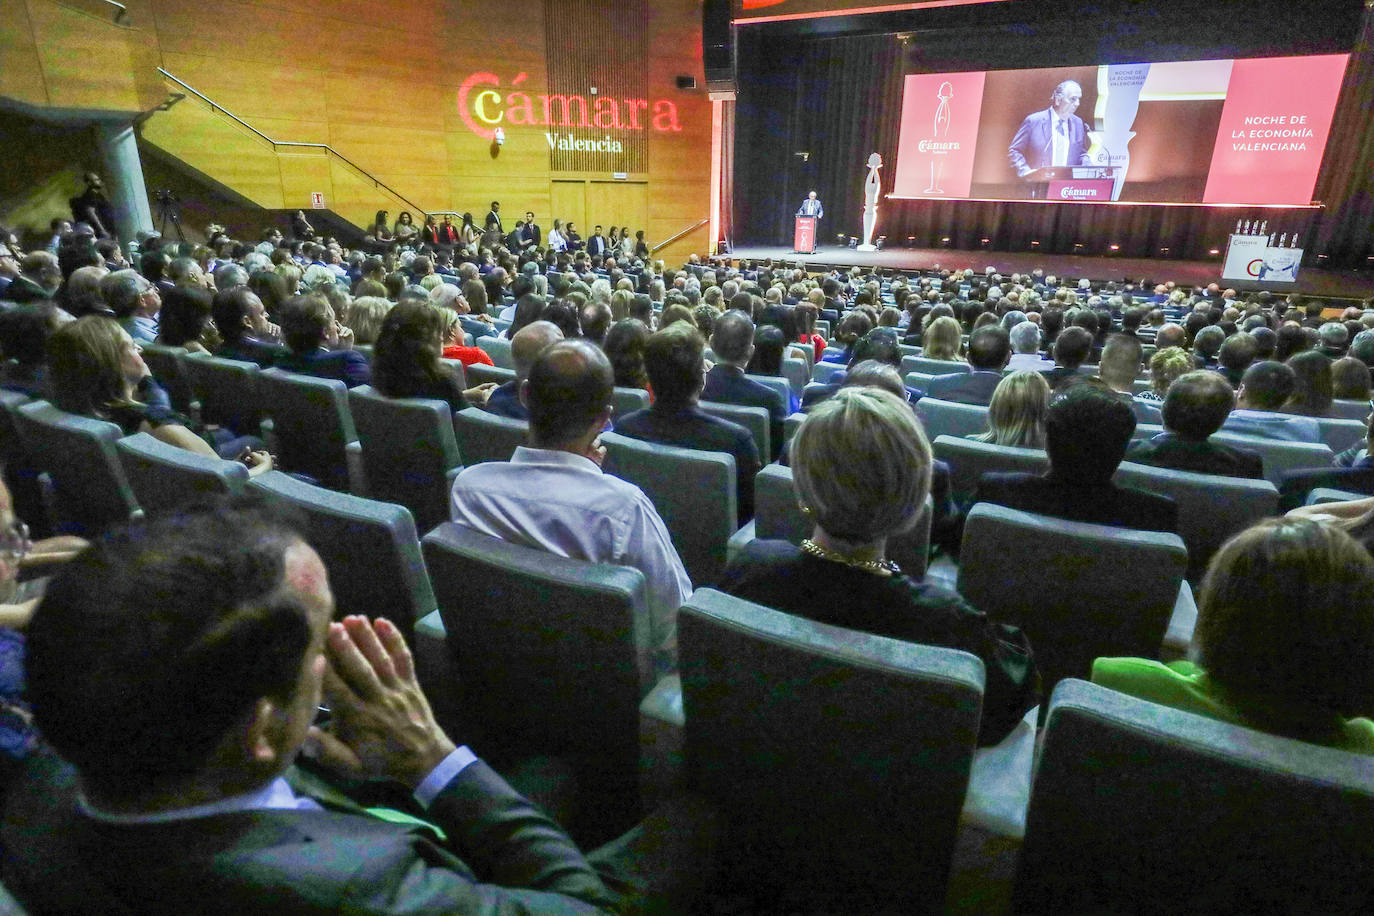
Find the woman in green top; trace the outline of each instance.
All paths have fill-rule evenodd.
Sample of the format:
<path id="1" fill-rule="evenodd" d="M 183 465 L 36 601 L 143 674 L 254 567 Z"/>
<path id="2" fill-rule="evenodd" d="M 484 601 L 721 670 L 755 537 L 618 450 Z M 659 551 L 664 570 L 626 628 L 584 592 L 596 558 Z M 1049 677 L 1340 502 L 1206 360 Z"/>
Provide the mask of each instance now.
<path id="1" fill-rule="evenodd" d="M 1200 591 L 1195 645 L 1198 661 L 1168 663 L 1136 658 L 1101 658 L 1094 663 L 1092 681 L 1144 699 L 1278 735 L 1373 755 L 1374 749 L 1374 667 L 1374 558 L 1342 529 L 1306 518 L 1268 519 L 1230 539 L 1213 558 Z"/>

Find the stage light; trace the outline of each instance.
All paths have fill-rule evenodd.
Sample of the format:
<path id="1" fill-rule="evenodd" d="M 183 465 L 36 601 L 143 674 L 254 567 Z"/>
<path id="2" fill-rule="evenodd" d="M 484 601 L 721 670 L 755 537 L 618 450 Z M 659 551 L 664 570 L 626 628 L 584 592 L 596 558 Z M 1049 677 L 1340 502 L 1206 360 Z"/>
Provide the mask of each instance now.
<path id="1" fill-rule="evenodd" d="M 1113 243 L 1109 245 L 1109 251 L 1116 252 L 1120 250 L 1119 244 Z"/>
<path id="2" fill-rule="evenodd" d="M 876 250 L 883 250 L 887 237 L 884 235 L 878 237 L 875 243 Z"/>
<path id="3" fill-rule="evenodd" d="M 1209 255 L 1214 256 L 1220 256 L 1220 250 L 1216 248 L 1209 249 Z"/>
<path id="4" fill-rule="evenodd" d="M 1040 241 L 1036 240 L 1031 240 L 1030 244 L 1032 248 L 1038 248 L 1040 245 Z"/>
<path id="5" fill-rule="evenodd" d="M 1081 242 L 1075 242 L 1073 246 L 1075 252 L 1085 247 L 1085 244 Z"/>
<path id="6" fill-rule="evenodd" d="M 858 237 L 850 237 L 848 240 L 848 248 L 852 249 L 856 249 L 858 245 L 859 241 Z"/>
<path id="7" fill-rule="evenodd" d="M 913 235 L 907 237 L 906 242 L 908 248 L 916 248 L 916 237 Z"/>
<path id="8" fill-rule="evenodd" d="M 1159 250 L 1160 254 L 1167 256 L 1171 249 L 1168 247 L 1161 247 Z"/>
<path id="9" fill-rule="evenodd" d="M 990 243 L 990 238 L 985 237 L 980 239 L 982 247 L 987 247 Z"/>

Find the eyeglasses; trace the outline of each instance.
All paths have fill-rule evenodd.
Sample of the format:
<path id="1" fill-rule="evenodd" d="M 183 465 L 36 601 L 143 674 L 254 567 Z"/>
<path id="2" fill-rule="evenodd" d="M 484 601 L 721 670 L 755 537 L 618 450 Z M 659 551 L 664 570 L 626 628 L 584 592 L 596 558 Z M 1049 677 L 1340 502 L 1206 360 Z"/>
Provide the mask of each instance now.
<path id="1" fill-rule="evenodd" d="M 13 560 L 22 560 L 27 554 L 31 546 L 29 528 L 23 521 L 16 519 L 0 532 L 0 550 L 3 550 L 3 555 Z"/>

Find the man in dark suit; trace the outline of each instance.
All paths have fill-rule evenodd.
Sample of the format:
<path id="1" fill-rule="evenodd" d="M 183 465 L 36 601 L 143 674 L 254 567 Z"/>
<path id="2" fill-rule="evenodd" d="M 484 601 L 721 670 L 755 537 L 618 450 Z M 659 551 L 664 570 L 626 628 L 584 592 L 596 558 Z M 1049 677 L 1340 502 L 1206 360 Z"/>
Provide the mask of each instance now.
<path id="1" fill-rule="evenodd" d="M 973 332 L 969 341 L 967 360 L 974 371 L 936 376 L 927 384 L 926 397 L 958 403 L 987 406 L 1002 377 L 1002 371 L 1009 361 L 1011 353 L 1009 333 L 997 325 L 987 325 Z"/>
<path id="2" fill-rule="evenodd" d="M 1116 485 L 1111 480 L 1126 451 L 1137 423 L 1129 407 L 1097 380 L 1085 380 L 1052 395 L 1046 418 L 1047 448 L 1051 468 L 1044 476 L 1023 472 L 987 472 L 980 477 L 972 504 L 987 501 L 1023 511 L 1076 521 L 1124 528 L 1174 532 L 1177 526 L 1177 508 L 1172 500 L 1166 497 Z"/>
<path id="3" fill-rule="evenodd" d="M 109 913 L 484 913 L 515 910 L 601 913 L 619 902 L 563 830 L 439 726 L 415 677 L 413 660 L 398 626 L 353 615 L 331 624 L 335 608 L 325 567 L 297 530 L 263 509 L 216 506 L 134 523 L 83 552 L 50 587 L 29 628 L 27 685 L 43 735 L 76 771 L 52 761 L 7 798 L 5 884 L 31 911 Z M 408 824 L 375 817 L 327 781 L 338 776 L 396 789 L 388 805 L 410 815 Z M 323 728 L 311 725 L 327 692 L 332 721 Z M 311 773 L 292 763 L 301 757 L 315 760 Z"/>
<path id="4" fill-rule="evenodd" d="M 1235 405 L 1235 393 L 1225 378 L 1213 371 L 1199 370 L 1182 375 L 1170 386 L 1163 408 L 1164 432 L 1149 439 L 1131 442 L 1126 458 L 1131 462 L 1198 473 L 1256 479 L 1263 479 L 1262 459 L 1257 453 L 1207 441 L 1220 428 Z"/>
<path id="5" fill-rule="evenodd" d="M 602 234 L 602 226 L 596 225 L 592 234 L 586 241 L 586 249 L 589 255 L 594 259 L 594 263 L 604 256 L 607 248 L 607 243 L 605 238 Z"/>
<path id="6" fill-rule="evenodd" d="M 841 388 L 853 384 L 849 376 L 863 362 L 875 362 L 899 371 L 903 354 L 897 336 L 896 330 L 888 327 L 873 328 L 854 344 L 846 369 L 836 371 L 828 383 L 821 385 L 809 385 L 803 393 L 802 408 L 805 412 L 833 396 Z M 926 394 L 922 390 L 903 386 L 902 390 L 907 401 L 913 405 Z"/>
<path id="7" fill-rule="evenodd" d="M 290 351 L 276 357 L 275 367 L 289 372 L 342 381 L 350 388 L 371 383 L 371 369 L 365 355 L 350 349 L 331 349 L 339 344 L 339 327 L 332 308 L 326 300 L 313 296 L 299 296 L 286 301 L 281 314 L 283 339 Z"/>
<path id="8" fill-rule="evenodd" d="M 745 371 L 754 349 L 754 324 L 748 313 L 733 309 L 716 320 L 711 338 L 711 347 L 716 358 L 716 365 L 707 373 L 701 400 L 768 408 L 770 416 L 770 437 L 773 454 L 769 456 L 769 460 L 775 457 L 783 441 L 783 423 L 787 408 L 785 399 L 780 392 L 745 377 Z"/>
<path id="9" fill-rule="evenodd" d="M 498 201 L 492 201 L 490 209 L 484 220 L 484 231 L 488 233 L 495 232 L 498 236 L 504 234 L 504 231 L 499 213 L 500 205 Z"/>
<path id="10" fill-rule="evenodd" d="M 525 215 L 525 245 L 539 246 L 541 243 L 541 228 L 535 223 L 533 211 L 527 211 Z"/>
<path id="11" fill-rule="evenodd" d="M 1080 375 L 1079 368 L 1087 359 L 1092 350 L 1093 336 L 1087 329 L 1072 325 L 1060 331 L 1053 344 L 1053 352 L 1055 368 L 1044 374 L 1052 389 L 1056 388 L 1067 379 L 1073 379 Z"/>
<path id="12" fill-rule="evenodd" d="M 530 417 L 528 408 L 520 397 L 521 386 L 539 354 L 547 347 L 564 339 L 562 331 L 550 321 L 534 321 L 523 328 L 511 339 L 511 354 L 516 375 L 514 379 L 501 385 L 492 393 L 484 406 L 487 411 L 499 416 L 528 421 Z"/>
<path id="13" fill-rule="evenodd" d="M 685 322 L 676 322 L 653 334 L 644 345 L 644 363 L 655 397 L 654 405 L 614 420 L 615 432 L 632 438 L 690 449 L 728 453 L 734 457 L 736 469 L 738 522 L 742 526 L 753 517 L 754 479 L 760 465 L 758 448 L 750 432 L 740 425 L 706 413 L 697 406 L 705 381 L 703 366 L 704 342 L 698 331 Z"/>
<path id="14" fill-rule="evenodd" d="M 1074 114 L 1082 98 L 1082 89 L 1077 82 L 1069 80 L 1061 83 L 1053 91 L 1048 109 L 1032 113 L 1024 119 L 1008 149 L 1009 162 L 1019 178 L 1024 178 L 1037 169 L 1052 167 L 1069 167 L 1089 164 L 1087 134 L 1083 120 Z"/>
<path id="15" fill-rule="evenodd" d="M 219 291 L 212 302 L 212 316 L 223 342 L 214 355 L 219 357 L 256 363 L 263 368 L 269 368 L 281 357 L 287 354 L 287 350 L 272 340 L 265 309 L 259 297 L 244 286 Z"/>

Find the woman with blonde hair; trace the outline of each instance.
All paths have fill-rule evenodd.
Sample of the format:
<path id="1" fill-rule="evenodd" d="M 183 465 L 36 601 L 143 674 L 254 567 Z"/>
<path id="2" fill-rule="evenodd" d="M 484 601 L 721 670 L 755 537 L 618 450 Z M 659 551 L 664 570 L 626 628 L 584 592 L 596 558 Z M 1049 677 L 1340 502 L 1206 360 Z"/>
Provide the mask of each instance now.
<path id="1" fill-rule="evenodd" d="M 383 322 L 387 313 L 392 306 L 388 300 L 383 297 L 364 296 L 355 299 L 345 308 L 343 324 L 352 330 L 354 343 L 358 345 L 370 345 L 375 344 Z"/>
<path id="2" fill-rule="evenodd" d="M 718 588 L 738 597 L 826 624 L 917 643 L 961 649 L 980 656 L 988 672 L 978 744 L 995 744 L 1006 736 L 1038 699 L 1038 677 L 1028 641 L 1017 628 L 992 622 L 953 591 L 927 581 L 907 577 L 886 555 L 889 538 L 908 532 L 917 523 L 930 490 L 933 458 L 929 443 L 908 402 L 888 391 L 871 387 L 846 387 L 812 410 L 790 444 L 795 494 L 814 530 L 798 545 L 785 541 L 755 540 L 728 565 Z"/>
<path id="3" fill-rule="evenodd" d="M 1196 365 L 1191 355 L 1185 350 L 1179 347 L 1171 347 L 1157 351 L 1149 361 L 1150 376 L 1150 388 L 1136 396 L 1139 400 L 1162 404 L 1167 395 L 1169 387 L 1177 378 L 1195 369 Z"/>
<path id="4" fill-rule="evenodd" d="M 990 402 L 988 413 L 989 431 L 968 437 L 974 440 L 1004 446 L 1044 449 L 1046 445 L 1045 422 L 1050 392 L 1049 384 L 1040 373 L 1032 370 L 1021 370 L 1008 375 L 997 385 Z"/>
<path id="5" fill-rule="evenodd" d="M 962 331 L 957 320 L 948 316 L 940 316 L 933 321 L 924 329 L 922 356 L 928 359 L 957 362 L 962 339 Z"/>

